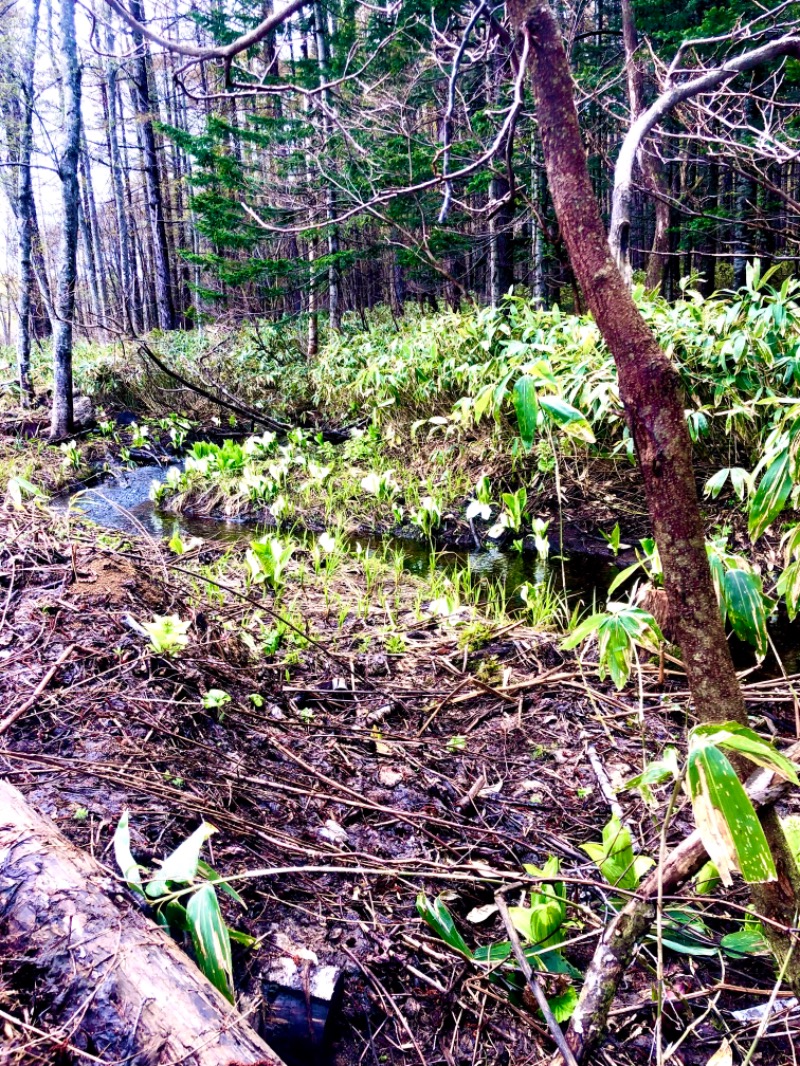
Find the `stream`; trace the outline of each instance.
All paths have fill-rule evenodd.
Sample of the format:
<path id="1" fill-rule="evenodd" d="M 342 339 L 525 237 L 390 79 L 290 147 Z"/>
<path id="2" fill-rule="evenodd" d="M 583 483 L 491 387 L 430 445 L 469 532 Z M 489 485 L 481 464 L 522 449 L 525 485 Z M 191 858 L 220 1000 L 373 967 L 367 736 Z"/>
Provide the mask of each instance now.
<path id="1" fill-rule="evenodd" d="M 59 511 L 78 506 L 83 516 L 100 526 L 133 536 L 145 535 L 168 540 L 177 531 L 184 540 L 195 536 L 229 545 L 245 545 L 264 531 L 258 525 L 248 521 L 186 516 L 159 510 L 149 496 L 152 484 L 166 480 L 167 468 L 155 465 L 120 470 L 112 477 L 82 492 L 79 502 L 69 495 L 58 497 L 50 504 Z M 525 582 L 551 581 L 557 590 L 566 589 L 571 610 L 579 601 L 588 609 L 605 602 L 607 588 L 618 572 L 618 566 L 609 558 L 583 552 L 563 557 L 553 553 L 545 560 L 530 552 L 514 552 L 490 548 L 471 552 L 444 551 L 437 553 L 434 566 L 453 572 L 466 566 L 475 575 L 500 584 L 512 591 Z M 422 577 L 431 570 L 431 547 L 417 539 L 353 534 L 349 538 L 353 546 L 360 543 L 365 550 L 382 550 L 388 545 L 403 552 L 406 571 Z M 791 623 L 782 604 L 770 619 L 769 632 L 787 674 L 800 673 L 800 617 Z M 732 652 L 737 668 L 745 669 L 754 665 L 754 655 L 750 647 L 731 635 Z M 778 677 L 782 672 L 770 653 L 751 680 Z"/>

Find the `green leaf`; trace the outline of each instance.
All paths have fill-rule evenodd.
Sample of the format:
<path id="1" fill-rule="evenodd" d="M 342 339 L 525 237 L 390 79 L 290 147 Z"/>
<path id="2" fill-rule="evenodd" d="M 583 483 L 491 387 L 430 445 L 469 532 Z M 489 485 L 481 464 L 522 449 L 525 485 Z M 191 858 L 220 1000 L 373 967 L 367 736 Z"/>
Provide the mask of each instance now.
<path id="1" fill-rule="evenodd" d="M 788 845 L 794 856 L 796 861 L 800 866 L 800 816 L 795 815 L 791 815 L 781 820 Z"/>
<path id="2" fill-rule="evenodd" d="M 210 981 L 229 1001 L 233 1002 L 231 945 L 228 930 L 223 920 L 214 888 L 207 883 L 192 894 L 187 907 L 187 918 L 197 961 L 201 970 Z"/>
<path id="3" fill-rule="evenodd" d="M 625 785 L 625 789 L 637 788 L 642 789 L 651 785 L 660 784 L 667 780 L 676 780 L 680 774 L 677 749 L 673 747 L 666 747 L 660 760 L 648 764 L 643 773 L 633 778 Z"/>
<path id="4" fill-rule="evenodd" d="M 251 948 L 258 943 L 258 938 L 239 930 L 228 927 L 228 934 L 231 940 L 241 944 L 247 948 Z"/>
<path id="5" fill-rule="evenodd" d="M 245 902 L 239 893 L 208 864 L 202 860 L 198 860 L 197 868 L 199 873 L 210 882 L 223 891 L 242 907 L 246 907 Z"/>
<path id="6" fill-rule="evenodd" d="M 617 816 L 613 816 L 605 826 L 602 833 L 602 843 L 590 842 L 581 845 L 581 849 L 596 863 L 603 877 L 611 885 L 627 891 L 633 891 L 638 887 L 644 864 L 640 863 L 637 869 L 637 858 L 634 854 L 629 830 L 623 826 Z M 648 867 L 652 864 L 652 860 L 648 860 Z"/>
<path id="7" fill-rule="evenodd" d="M 595 436 L 588 421 L 582 413 L 562 398 L 552 396 L 541 396 L 539 400 L 540 405 L 547 413 L 559 428 L 568 435 L 589 443 L 595 443 Z"/>
<path id="8" fill-rule="evenodd" d="M 610 584 L 607 591 L 609 597 L 631 576 L 642 567 L 642 563 L 638 561 L 632 564 L 620 571 Z"/>
<path id="9" fill-rule="evenodd" d="M 760 738 L 752 729 L 734 721 L 698 726 L 692 730 L 692 739 L 694 743 L 705 740 L 718 746 L 738 751 L 758 765 L 775 771 L 787 780 L 796 785 L 800 784 L 796 766 L 770 744 Z"/>
<path id="10" fill-rule="evenodd" d="M 789 465 L 790 463 L 789 448 L 783 448 L 769 465 L 751 502 L 749 520 L 749 532 L 752 541 L 756 541 L 765 531 L 782 510 L 791 492 L 792 484 Z"/>
<path id="11" fill-rule="evenodd" d="M 156 875 L 146 887 L 147 897 L 154 898 L 164 895 L 169 891 L 168 882 L 183 884 L 193 881 L 197 875 L 200 851 L 204 843 L 216 830 L 213 825 L 203 822 L 182 844 L 163 861 Z"/>
<path id="12" fill-rule="evenodd" d="M 784 597 L 790 621 L 793 621 L 797 614 L 800 603 L 800 559 L 792 562 L 781 574 L 778 580 L 777 587 L 778 594 Z"/>
<path id="13" fill-rule="evenodd" d="M 728 569 L 725 573 L 723 591 L 729 621 L 737 636 L 753 646 L 761 657 L 765 656 L 768 646 L 765 603 L 759 576 L 753 572 L 740 569 Z"/>
<path id="14" fill-rule="evenodd" d="M 606 615 L 602 613 L 597 613 L 586 619 L 575 628 L 561 643 L 562 650 L 570 650 L 576 647 L 597 630 L 604 620 Z"/>
<path id="15" fill-rule="evenodd" d="M 516 412 L 520 434 L 525 450 L 530 451 L 536 438 L 538 405 L 535 380 L 529 376 L 522 376 L 516 381 L 513 392 L 514 404 Z"/>
<path id="16" fill-rule="evenodd" d="M 167 927 L 174 936 L 190 931 L 186 907 L 177 900 L 171 899 L 157 906 L 156 913 L 159 922 Z"/>
<path id="17" fill-rule="evenodd" d="M 475 950 L 473 957 L 475 962 L 484 963 L 496 963 L 504 961 L 512 954 L 512 947 L 510 941 L 501 941 L 493 944 L 479 947 Z"/>
<path id="18" fill-rule="evenodd" d="M 559 1023 L 564 1023 L 570 1019 L 578 1002 L 578 995 L 576 990 L 571 985 L 563 992 L 559 994 L 548 998 L 548 1004 L 555 1020 Z"/>
<path id="19" fill-rule="evenodd" d="M 732 884 L 731 871 L 738 869 L 747 883 L 760 883 L 777 879 L 774 862 L 762 828 L 752 804 L 728 759 L 719 749 L 710 743 L 690 751 L 687 767 L 687 783 L 697 827 L 709 857 L 714 862 L 725 885 Z"/>
<path id="20" fill-rule="evenodd" d="M 457 929 L 451 914 L 441 899 L 437 897 L 432 903 L 423 893 L 419 893 L 416 900 L 416 910 L 422 918 L 447 945 L 468 959 L 472 959 L 473 955 Z"/>
<path id="21" fill-rule="evenodd" d="M 734 958 L 739 958 L 750 955 L 768 955 L 770 952 L 759 923 L 759 928 L 745 928 L 726 935 L 721 938 L 720 945 L 724 952 Z"/>
<path id="22" fill-rule="evenodd" d="M 709 895 L 715 891 L 720 882 L 719 874 L 713 862 L 707 861 L 694 877 L 695 893 L 698 895 Z"/>
<path id="23" fill-rule="evenodd" d="M 120 819 L 114 834 L 113 844 L 115 859 L 129 888 L 141 895 L 144 895 L 140 870 L 139 866 L 133 858 L 130 845 L 129 814 L 126 810 Z"/>
<path id="24" fill-rule="evenodd" d="M 728 477 L 729 472 L 729 468 L 723 468 L 710 478 L 707 481 L 704 487 L 704 495 L 709 496 L 713 499 L 716 499 L 724 485 Z"/>

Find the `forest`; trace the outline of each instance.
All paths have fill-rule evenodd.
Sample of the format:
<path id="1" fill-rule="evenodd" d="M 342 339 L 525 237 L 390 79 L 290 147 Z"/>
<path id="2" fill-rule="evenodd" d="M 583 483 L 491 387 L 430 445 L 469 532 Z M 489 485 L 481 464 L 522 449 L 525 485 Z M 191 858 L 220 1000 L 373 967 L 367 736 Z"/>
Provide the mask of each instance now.
<path id="1" fill-rule="evenodd" d="M 640 1066 L 797 1066 L 800 1038 L 800 4 L 797 0 L 446 0 L 0 0 L 0 1062 L 9 1066 Z"/>

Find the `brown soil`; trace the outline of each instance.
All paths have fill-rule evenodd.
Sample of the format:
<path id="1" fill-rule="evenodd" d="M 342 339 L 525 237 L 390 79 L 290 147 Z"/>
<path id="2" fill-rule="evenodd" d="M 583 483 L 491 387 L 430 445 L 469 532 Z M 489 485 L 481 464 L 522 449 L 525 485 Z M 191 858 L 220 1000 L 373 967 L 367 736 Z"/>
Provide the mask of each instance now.
<path id="1" fill-rule="evenodd" d="M 73 840 L 112 866 L 111 836 L 122 811 L 129 808 L 135 856 L 146 864 L 172 848 L 205 817 L 221 830 L 211 840 L 212 862 L 224 874 L 262 870 L 239 883 L 248 913 L 227 912 L 231 923 L 263 939 L 257 952 L 236 951 L 237 990 L 244 1004 L 258 1001 L 261 977 L 280 932 L 345 970 L 345 996 L 334 1030 L 333 1062 L 338 1066 L 362 1063 L 544 1063 L 553 1051 L 542 1022 L 524 1001 L 515 1006 L 482 972 L 450 952 L 415 913 L 415 893 L 449 891 L 448 905 L 471 946 L 504 938 L 496 916 L 470 924 L 467 913 L 493 900 L 486 869 L 511 882 L 530 864 L 558 854 L 569 883 L 572 964 L 585 968 L 610 895 L 579 846 L 598 837 L 610 814 L 608 799 L 588 757 L 593 746 L 613 786 L 618 786 L 681 733 L 688 707 L 679 674 L 660 690 L 653 667 L 643 675 L 643 720 L 635 690 L 619 695 L 559 650 L 556 638 L 515 625 L 489 631 L 487 644 L 473 652 L 459 645 L 459 630 L 434 620 L 420 624 L 411 609 L 417 588 L 402 586 L 392 623 L 406 635 L 407 652 L 394 656 L 385 649 L 386 610 L 375 593 L 368 611 L 357 612 L 360 571 L 346 566 L 335 581 L 338 595 L 351 586 L 354 607 L 345 614 L 329 607 L 307 564 L 302 583 L 297 566 L 281 602 L 197 585 L 186 573 L 218 558 L 212 544 L 176 565 L 149 543 L 125 544 L 32 506 L 0 517 L 0 701 L 4 717 L 23 705 L 59 656 L 72 649 L 39 700 L 0 737 L 0 771 Z M 696 1023 L 680 1054 L 685 1064 L 705 1064 L 726 1034 L 747 1048 L 755 1026 L 731 1019 L 730 1010 L 763 1002 L 775 979 L 769 960 L 698 959 L 667 953 L 666 1041 Z M 602 1060 L 616 1064 L 648 1061 L 654 1015 L 650 958 L 643 950 L 619 997 Z M 251 654 L 238 638 L 239 626 L 275 610 L 309 622 L 310 644 L 285 645 L 272 657 Z M 47 1032 L 47 1006 L 15 959 L 0 963 L 0 1009 Z M 175 612 L 192 622 L 190 646 L 176 660 L 155 655 L 127 622 Z M 749 690 L 754 711 L 783 739 L 793 732 L 792 703 L 778 684 Z M 5 1028 L 6 1047 L 19 1063 L 56 1062 L 55 1049 L 12 1020 Z M 643 853 L 657 854 L 660 820 L 628 792 L 619 799 Z M 746 901 L 741 892 L 703 905 L 715 936 L 731 928 L 729 904 Z M 762 1062 L 792 1062 L 784 1029 L 759 1043 Z M 219 687 L 233 697 L 223 714 L 203 709 L 202 695 Z M 689 826 L 684 811 L 670 829 L 670 839 L 681 839 Z"/>

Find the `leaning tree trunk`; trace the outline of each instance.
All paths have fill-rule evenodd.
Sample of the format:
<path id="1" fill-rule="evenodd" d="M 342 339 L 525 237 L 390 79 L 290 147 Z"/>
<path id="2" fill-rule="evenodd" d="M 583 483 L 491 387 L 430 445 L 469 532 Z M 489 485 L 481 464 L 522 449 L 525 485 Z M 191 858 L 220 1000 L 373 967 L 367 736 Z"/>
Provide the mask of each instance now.
<path id="1" fill-rule="evenodd" d="M 33 141 L 34 81 L 36 47 L 39 17 L 39 0 L 31 0 L 30 17 L 21 65 L 20 80 L 22 118 L 19 139 L 19 167 L 17 183 L 17 215 L 19 235 L 18 253 L 19 309 L 19 329 L 17 344 L 18 377 L 22 405 L 27 406 L 34 397 L 30 368 L 34 274 L 33 261 L 34 216 L 35 211 L 31 164 Z"/>
<path id="2" fill-rule="evenodd" d="M 64 68 L 65 145 L 59 162 L 59 174 L 62 185 L 63 214 L 55 302 L 55 320 L 53 349 L 54 375 L 51 437 L 56 438 L 68 436 L 73 428 L 73 390 L 72 357 L 79 218 L 79 193 L 78 172 L 81 120 L 81 69 L 79 64 L 75 28 L 75 0 L 62 0 L 60 21 Z"/>
<path id="3" fill-rule="evenodd" d="M 705 546 L 705 531 L 698 501 L 689 437 L 679 376 L 639 312 L 611 252 L 589 176 L 573 94 L 571 72 L 559 29 L 546 0 L 513 0 L 508 6 L 516 28 L 527 36 L 530 47 L 529 65 L 551 194 L 560 227 L 577 280 L 615 361 L 624 411 L 637 452 L 654 533 L 663 566 L 665 586 L 697 717 L 703 722 L 737 721 L 747 724 L 747 714 L 722 623 Z M 778 958 L 787 965 L 786 979 L 800 992 L 800 959 L 792 957 L 793 940 L 782 929 L 793 884 L 799 884 L 797 867 L 778 824 L 768 826 L 779 869 L 786 871 L 780 881 L 760 886 L 756 896 L 763 913 L 778 924 L 765 923 L 765 932 Z"/>
<path id="4" fill-rule="evenodd" d="M 15 788 L 0 781 L 0 946 L 12 969 L 14 958 L 35 974 L 41 1011 L 36 1024 L 54 1033 L 53 1052 L 64 1042 L 91 1048 L 103 1061 L 192 1066 L 283 1066 L 279 1058 L 211 984 L 170 937 L 129 902 L 119 883 L 93 858 L 71 845 L 50 821 L 34 811 Z"/>

